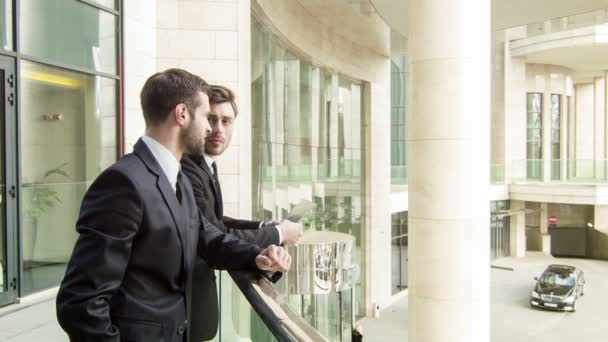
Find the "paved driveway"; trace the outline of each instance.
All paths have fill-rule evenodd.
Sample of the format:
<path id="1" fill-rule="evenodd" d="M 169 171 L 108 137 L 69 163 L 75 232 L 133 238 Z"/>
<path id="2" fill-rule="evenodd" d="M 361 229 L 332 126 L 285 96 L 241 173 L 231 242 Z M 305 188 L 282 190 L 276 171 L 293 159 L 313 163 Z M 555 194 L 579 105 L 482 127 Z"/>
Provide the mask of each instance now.
<path id="1" fill-rule="evenodd" d="M 510 267 L 515 271 L 509 271 L 492 268 L 491 273 L 491 342 L 608 342 L 608 261 L 579 259 L 554 258 L 540 253 L 528 252 L 525 258 L 516 259 L 506 258 L 492 263 L 497 266 Z M 577 313 L 567 313 L 548 311 L 531 308 L 529 304 L 529 294 L 535 283 L 533 278 L 540 275 L 548 264 L 560 263 L 573 265 L 579 267 L 584 271 L 587 283 L 585 287 L 585 295 L 576 302 Z M 364 340 L 373 341 L 407 341 L 407 297 L 381 311 L 380 319 L 368 319 L 364 321 Z"/>
<path id="2" fill-rule="evenodd" d="M 544 341 L 603 342 L 608 341 L 608 261 L 580 259 L 554 258 L 548 257 L 538 253 L 528 253 L 527 257 L 520 259 L 513 259 L 509 258 L 493 263 L 502 266 L 513 267 L 515 271 L 492 270 L 491 334 L 493 342 L 539 342 Z M 576 313 L 567 313 L 534 309 L 529 306 L 529 294 L 535 282 L 533 278 L 541 273 L 547 265 L 552 263 L 566 264 L 576 266 L 582 269 L 586 277 L 585 295 L 577 300 Z"/>

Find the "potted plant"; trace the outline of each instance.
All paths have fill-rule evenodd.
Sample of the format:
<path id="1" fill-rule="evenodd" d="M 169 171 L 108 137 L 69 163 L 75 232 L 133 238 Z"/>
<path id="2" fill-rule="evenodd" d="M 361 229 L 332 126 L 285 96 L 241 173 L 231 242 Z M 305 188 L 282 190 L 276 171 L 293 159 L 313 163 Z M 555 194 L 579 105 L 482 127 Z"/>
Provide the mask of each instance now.
<path id="1" fill-rule="evenodd" d="M 38 224 L 40 217 L 62 203 L 61 199 L 58 193 L 52 186 L 47 183 L 52 176 L 57 176 L 61 178 L 70 179 L 69 174 L 63 169 L 69 164 L 65 162 L 54 168 L 47 170 L 43 176 L 37 182 L 23 183 L 24 193 L 24 214 L 26 218 L 26 225 L 29 225 L 30 230 L 29 234 L 24 234 L 23 245 L 23 260 L 33 260 L 38 231 Z"/>

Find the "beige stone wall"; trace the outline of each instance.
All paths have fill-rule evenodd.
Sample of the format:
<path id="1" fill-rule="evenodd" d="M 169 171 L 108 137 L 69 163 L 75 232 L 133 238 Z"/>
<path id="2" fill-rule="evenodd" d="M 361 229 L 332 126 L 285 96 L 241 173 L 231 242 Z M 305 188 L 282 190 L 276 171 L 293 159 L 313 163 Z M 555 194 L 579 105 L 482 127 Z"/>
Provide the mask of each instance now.
<path id="1" fill-rule="evenodd" d="M 157 42 L 156 51 L 158 72 L 173 67 L 183 68 L 204 78 L 207 82 L 224 85 L 235 91 L 239 108 L 239 113 L 231 145 L 220 158 L 218 162 L 226 215 L 244 218 L 251 218 L 251 166 L 250 157 L 251 153 L 250 132 L 250 51 L 249 46 L 250 34 L 249 1 L 157 0 Z"/>
<path id="2" fill-rule="evenodd" d="M 145 81 L 149 76 L 156 72 L 156 1 L 132 0 L 124 2 L 124 71 L 124 141 L 125 153 L 130 153 L 137 140 L 145 131 L 145 124 L 141 110 L 139 95 Z"/>
<path id="3" fill-rule="evenodd" d="M 155 1 L 134 0 L 125 2 L 125 98 L 125 152 L 130 152 L 135 142 L 145 132 L 145 125 L 140 107 L 139 94 L 146 79 L 155 72 L 174 67 L 182 68 L 199 75 L 209 82 L 227 86 L 235 91 L 239 107 L 239 114 L 233 138 L 232 144 L 220 159 L 219 166 L 226 214 L 244 218 L 251 217 L 251 157 L 250 72 L 250 5 L 248 0 L 201 1 L 197 0 L 159 0 Z"/>

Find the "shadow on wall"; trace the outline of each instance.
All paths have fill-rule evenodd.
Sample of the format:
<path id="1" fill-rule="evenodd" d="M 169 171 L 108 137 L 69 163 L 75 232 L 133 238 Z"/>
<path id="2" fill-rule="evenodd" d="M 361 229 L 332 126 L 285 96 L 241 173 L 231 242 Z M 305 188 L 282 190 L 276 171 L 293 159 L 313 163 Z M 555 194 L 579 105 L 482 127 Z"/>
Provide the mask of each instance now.
<path id="1" fill-rule="evenodd" d="M 551 252 L 553 256 L 562 257 L 581 257 L 608 260 L 608 235 L 593 228 L 585 227 L 555 227 L 550 228 L 551 240 Z"/>
<path id="2" fill-rule="evenodd" d="M 526 226 L 526 251 L 542 251 L 542 240 L 539 226 Z"/>

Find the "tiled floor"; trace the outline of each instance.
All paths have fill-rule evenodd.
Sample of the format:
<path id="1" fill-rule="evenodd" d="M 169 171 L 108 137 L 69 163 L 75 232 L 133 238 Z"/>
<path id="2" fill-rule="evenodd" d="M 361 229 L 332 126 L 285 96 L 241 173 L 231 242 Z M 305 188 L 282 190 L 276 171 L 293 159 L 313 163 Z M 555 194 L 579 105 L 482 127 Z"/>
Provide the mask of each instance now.
<path id="1" fill-rule="evenodd" d="M 56 320 L 55 309 L 55 300 L 51 299 L 46 301 L 23 309 L 0 317 L 0 341 L 15 342 L 64 342 L 69 340 L 59 326 Z"/>

